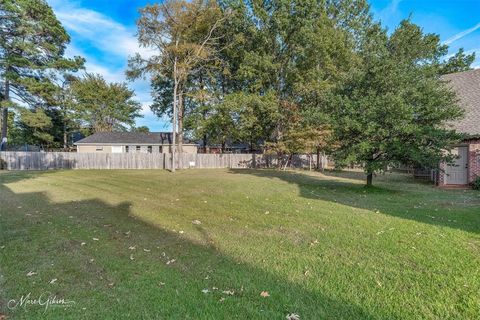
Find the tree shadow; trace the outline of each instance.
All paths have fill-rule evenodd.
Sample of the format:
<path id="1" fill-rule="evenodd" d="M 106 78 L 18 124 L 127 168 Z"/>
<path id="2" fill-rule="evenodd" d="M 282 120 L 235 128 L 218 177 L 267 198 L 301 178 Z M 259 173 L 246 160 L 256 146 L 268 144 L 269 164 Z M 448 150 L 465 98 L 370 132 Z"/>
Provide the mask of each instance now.
<path id="1" fill-rule="evenodd" d="M 439 226 L 452 228 L 480 234 L 480 211 L 471 208 L 480 208 L 480 195 L 474 191 L 466 190 L 444 190 L 436 188 L 425 182 L 420 182 L 409 176 L 398 174 L 392 174 L 378 175 L 374 180 L 374 187 L 365 187 L 365 175 L 361 172 L 349 172 L 327 171 L 321 174 L 308 172 L 269 170 L 237 170 L 233 169 L 229 171 L 234 174 L 246 174 L 268 179 L 277 179 L 297 186 L 301 197 L 332 202 L 352 207 L 401 218 Z"/>
<path id="2" fill-rule="evenodd" d="M 50 173 L 38 173 L 0 175 L 1 224 L 0 229 L 1 260 L 0 271 L 0 311 L 15 319 L 104 319 L 108 318 L 169 319 L 284 319 L 286 314 L 293 312 L 300 314 L 303 319 L 364 319 L 385 318 L 377 309 L 375 316 L 363 308 L 319 291 L 310 290 L 264 269 L 237 260 L 224 254 L 214 245 L 205 227 L 197 226 L 207 244 L 196 243 L 179 234 L 141 220 L 132 214 L 129 201 L 113 206 L 98 199 L 54 203 L 43 193 L 14 193 L 6 184 Z M 68 307 L 53 306 L 48 309 L 34 305 L 11 310 L 6 307 L 10 299 L 19 299 L 30 292 L 32 298 L 47 292 L 76 303 Z M 271 178 L 279 176 L 272 172 L 257 172 L 262 176 Z M 260 292 L 268 289 L 271 297 L 261 298 Z M 234 291 L 231 296 L 221 291 Z M 30 272 L 35 272 L 33 276 L 25 276 Z"/>

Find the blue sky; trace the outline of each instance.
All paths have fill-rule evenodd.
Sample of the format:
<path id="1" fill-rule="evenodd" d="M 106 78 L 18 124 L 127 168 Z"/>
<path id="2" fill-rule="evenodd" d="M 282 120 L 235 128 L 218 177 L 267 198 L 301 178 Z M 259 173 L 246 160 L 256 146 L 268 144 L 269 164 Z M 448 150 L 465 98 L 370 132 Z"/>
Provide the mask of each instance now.
<path id="1" fill-rule="evenodd" d="M 71 43 L 68 48 L 67 55 L 81 55 L 87 59 L 86 67 L 88 72 L 100 73 L 109 81 L 121 82 L 125 81 L 124 73 L 129 55 L 138 52 L 145 55 L 149 54 L 148 50 L 139 48 L 135 36 L 135 21 L 138 16 L 138 9 L 151 2 L 146 0 L 47 0 L 71 36 Z M 451 54 L 463 47 L 468 52 L 477 52 L 477 59 L 473 65 L 480 68 L 480 4 L 480 0 L 370 0 L 374 18 L 381 21 L 391 32 L 401 20 L 410 16 L 414 22 L 422 26 L 425 32 L 439 34 L 443 42 L 449 44 Z M 137 126 L 145 125 L 149 127 L 151 131 L 162 131 L 170 129 L 169 119 L 159 119 L 151 113 L 148 107 L 151 101 L 149 83 L 145 80 L 139 80 L 128 85 L 136 91 L 136 99 L 142 103 L 143 109 L 142 113 L 144 117 L 137 120 Z"/>

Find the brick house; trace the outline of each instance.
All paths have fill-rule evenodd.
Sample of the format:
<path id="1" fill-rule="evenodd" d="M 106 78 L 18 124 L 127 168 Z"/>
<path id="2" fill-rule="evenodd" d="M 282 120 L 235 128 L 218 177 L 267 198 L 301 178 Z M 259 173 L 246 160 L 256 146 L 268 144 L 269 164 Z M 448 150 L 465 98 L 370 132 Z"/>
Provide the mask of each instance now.
<path id="1" fill-rule="evenodd" d="M 440 186 L 462 186 L 467 185 L 480 176 L 480 69 L 473 70 L 445 75 L 443 78 L 447 80 L 457 94 L 460 104 L 465 110 L 465 114 L 464 118 L 451 124 L 451 127 L 462 133 L 466 134 L 467 138 L 453 148 L 451 152 L 459 157 L 451 164 L 441 163 L 437 183 Z"/>

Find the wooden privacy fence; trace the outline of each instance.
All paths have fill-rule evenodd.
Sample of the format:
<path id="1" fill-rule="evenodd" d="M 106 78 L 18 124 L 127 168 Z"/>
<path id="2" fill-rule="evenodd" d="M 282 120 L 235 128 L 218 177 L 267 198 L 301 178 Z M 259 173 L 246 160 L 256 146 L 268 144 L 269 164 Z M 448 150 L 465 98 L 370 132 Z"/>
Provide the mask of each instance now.
<path id="1" fill-rule="evenodd" d="M 61 169 L 171 169 L 171 154 L 127 153 L 79 153 L 57 152 L 0 152 L 0 168 L 6 170 L 38 170 Z M 256 154 L 185 154 L 177 155 L 178 162 L 175 168 L 265 168 L 278 166 L 278 158 L 272 155 Z M 288 167 L 303 168 L 315 167 L 316 163 L 316 156 L 310 157 L 307 155 L 295 155 L 288 161 Z M 328 161 L 326 157 L 320 157 L 324 168 Z M 284 158 L 281 163 L 286 163 Z"/>

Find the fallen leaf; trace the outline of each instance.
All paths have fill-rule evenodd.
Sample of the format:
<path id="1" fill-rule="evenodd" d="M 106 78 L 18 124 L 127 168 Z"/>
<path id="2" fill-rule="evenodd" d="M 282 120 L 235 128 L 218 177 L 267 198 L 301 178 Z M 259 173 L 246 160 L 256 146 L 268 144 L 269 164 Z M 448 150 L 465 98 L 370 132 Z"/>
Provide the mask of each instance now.
<path id="1" fill-rule="evenodd" d="M 27 273 L 28 278 L 29 277 L 38 274 L 35 272 L 31 271 Z"/>
<path id="2" fill-rule="evenodd" d="M 82 246 L 86 245 L 86 242 L 82 242 L 81 245 Z"/>
<path id="3" fill-rule="evenodd" d="M 166 262 L 167 265 L 174 263 L 176 260 L 174 259 L 172 259 Z"/>
<path id="4" fill-rule="evenodd" d="M 220 302 L 226 301 L 225 300 L 225 298 L 223 297 L 221 297 L 219 301 Z"/>
<path id="5" fill-rule="evenodd" d="M 234 295 L 234 291 L 232 290 L 226 290 L 222 292 L 227 295 L 232 295 L 233 296 Z"/>
<path id="6" fill-rule="evenodd" d="M 92 238 L 92 240 L 96 241 L 100 241 L 99 240 L 98 238 Z"/>
<path id="7" fill-rule="evenodd" d="M 286 317 L 287 320 L 300 320 L 300 316 L 299 315 L 295 313 L 290 313 L 292 314 L 288 314 Z"/>
<path id="8" fill-rule="evenodd" d="M 130 256 L 130 260 L 134 260 L 134 257 L 132 253 Z"/>
<path id="9" fill-rule="evenodd" d="M 166 284 L 164 282 L 160 282 L 159 284 L 160 286 L 164 286 Z"/>
<path id="10" fill-rule="evenodd" d="M 203 289 L 202 292 L 203 293 L 205 294 L 209 293 L 209 289 Z"/>
<path id="11" fill-rule="evenodd" d="M 150 252 L 152 250 L 148 249 L 144 249 L 146 248 L 142 249 L 146 252 Z"/>
<path id="12" fill-rule="evenodd" d="M 268 292 L 266 291 L 262 291 L 260 294 L 261 297 L 269 297 L 270 296 Z"/>
<path id="13" fill-rule="evenodd" d="M 131 250 L 135 250 L 136 248 L 136 246 L 130 246 L 129 249 Z"/>
<path id="14" fill-rule="evenodd" d="M 194 220 L 193 219 L 192 224 L 196 225 L 200 225 L 201 223 L 201 221 L 199 220 Z"/>
<path id="15" fill-rule="evenodd" d="M 57 280 L 57 278 L 52 279 L 49 283 L 51 284 L 54 284 Z"/>

